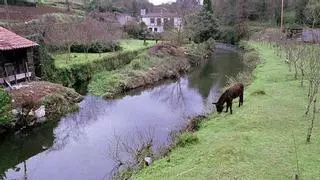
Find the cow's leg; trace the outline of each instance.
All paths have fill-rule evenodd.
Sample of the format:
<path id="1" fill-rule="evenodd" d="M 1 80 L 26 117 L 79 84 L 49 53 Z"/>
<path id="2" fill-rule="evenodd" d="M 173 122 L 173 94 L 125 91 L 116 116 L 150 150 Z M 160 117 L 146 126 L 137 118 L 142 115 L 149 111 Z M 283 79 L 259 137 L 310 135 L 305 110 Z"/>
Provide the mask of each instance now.
<path id="1" fill-rule="evenodd" d="M 227 101 L 227 109 L 226 114 L 228 112 L 228 108 L 230 108 L 230 112 L 232 115 L 232 101 Z"/>
<path id="2" fill-rule="evenodd" d="M 243 92 L 241 92 L 239 99 L 239 108 L 242 104 L 243 106 Z"/>
<path id="3" fill-rule="evenodd" d="M 230 110 L 230 114 L 232 114 L 232 101 L 230 101 L 229 104 Z"/>
<path id="4" fill-rule="evenodd" d="M 227 113 L 228 112 L 229 104 L 227 100 L 226 110 L 225 113 Z"/>

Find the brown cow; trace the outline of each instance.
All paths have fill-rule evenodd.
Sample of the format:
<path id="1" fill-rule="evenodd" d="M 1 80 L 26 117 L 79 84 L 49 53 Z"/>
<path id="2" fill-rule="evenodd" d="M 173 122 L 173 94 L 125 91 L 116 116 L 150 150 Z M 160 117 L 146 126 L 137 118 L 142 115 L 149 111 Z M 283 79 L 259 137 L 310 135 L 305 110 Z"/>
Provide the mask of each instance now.
<path id="1" fill-rule="evenodd" d="M 227 107 L 225 112 L 228 112 L 228 108 L 230 108 L 230 114 L 232 114 L 232 100 L 238 97 L 239 97 L 239 108 L 242 104 L 243 106 L 243 101 L 244 85 L 241 83 L 236 83 L 224 92 L 220 97 L 218 101 L 219 102 L 214 103 L 219 114 L 220 113 L 222 112 L 224 107 L 223 106 L 225 102 L 227 103 Z"/>

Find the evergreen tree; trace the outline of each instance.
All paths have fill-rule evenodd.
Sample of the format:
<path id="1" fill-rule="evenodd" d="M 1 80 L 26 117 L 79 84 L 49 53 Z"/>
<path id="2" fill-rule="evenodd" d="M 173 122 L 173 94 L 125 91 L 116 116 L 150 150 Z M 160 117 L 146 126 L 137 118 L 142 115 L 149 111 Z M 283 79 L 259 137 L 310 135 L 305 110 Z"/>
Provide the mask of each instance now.
<path id="1" fill-rule="evenodd" d="M 210 13 L 213 13 L 212 0 L 204 0 L 203 4 L 204 10 Z"/>

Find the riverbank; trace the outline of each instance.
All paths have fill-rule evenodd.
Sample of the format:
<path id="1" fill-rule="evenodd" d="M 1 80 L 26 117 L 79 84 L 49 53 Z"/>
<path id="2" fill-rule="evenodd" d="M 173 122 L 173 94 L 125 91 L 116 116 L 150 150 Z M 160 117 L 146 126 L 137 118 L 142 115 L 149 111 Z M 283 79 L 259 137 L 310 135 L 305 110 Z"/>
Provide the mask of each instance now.
<path id="1" fill-rule="evenodd" d="M 5 109 L 1 110 L 1 114 L 3 118 L 1 120 L 0 127 L 1 131 L 0 134 L 6 131 L 11 130 L 18 130 L 23 129 L 27 127 L 31 127 L 44 122 L 48 120 L 54 120 L 59 118 L 68 113 L 75 111 L 78 107 L 77 103 L 78 103 L 84 98 L 79 94 L 72 89 L 64 87 L 62 85 L 41 81 L 35 81 L 28 83 L 22 83 L 16 86 L 11 90 L 7 93 L 5 92 L 1 93 L 4 101 L 3 101 Z"/>
<path id="2" fill-rule="evenodd" d="M 70 53 L 70 60 L 68 60 L 69 54 L 67 53 L 61 53 L 51 54 L 44 48 L 39 49 L 42 56 L 42 74 L 41 78 L 44 80 L 63 85 L 63 86 L 70 87 L 75 89 L 82 94 L 86 94 L 87 86 L 91 79 L 94 74 L 101 71 L 110 71 L 115 70 L 124 66 L 130 63 L 134 58 L 154 45 L 156 41 L 147 41 L 147 44 L 144 44 L 142 40 L 124 40 L 120 41 L 122 51 L 103 53 Z"/>
<path id="3" fill-rule="evenodd" d="M 206 44 L 199 45 L 198 49 L 203 54 L 199 55 L 190 51 L 195 49 L 192 47 L 181 48 L 168 43 L 161 43 L 151 48 L 147 51 L 141 53 L 128 64 L 122 68 L 112 71 L 105 71 L 97 73 L 94 75 L 88 87 L 89 92 L 94 95 L 101 96 L 108 98 L 112 98 L 124 92 L 141 87 L 151 85 L 165 79 L 173 79 L 179 77 L 180 75 L 190 71 L 192 66 L 200 64 L 210 52 L 207 50 L 209 49 Z"/>
<path id="4" fill-rule="evenodd" d="M 308 144 L 305 141 L 308 125 L 308 121 L 303 115 L 305 111 L 305 103 L 306 98 L 305 89 L 299 87 L 299 81 L 294 80 L 287 67 L 268 45 L 264 45 L 253 42 L 249 44 L 258 51 L 263 62 L 254 70 L 254 80 L 251 85 L 245 88 L 244 104 L 241 108 L 235 107 L 233 115 L 227 114 L 211 114 L 201 125 L 201 129 L 193 134 L 199 138 L 198 143 L 173 149 L 169 156 L 157 161 L 152 165 L 144 169 L 134 176 L 138 179 L 204 179 L 235 179 L 291 179 L 295 174 L 299 174 L 299 179 L 315 179 L 320 176 L 320 172 L 318 170 L 320 157 L 317 155 L 320 149 L 320 145 L 319 131 L 314 131 L 312 143 Z"/>

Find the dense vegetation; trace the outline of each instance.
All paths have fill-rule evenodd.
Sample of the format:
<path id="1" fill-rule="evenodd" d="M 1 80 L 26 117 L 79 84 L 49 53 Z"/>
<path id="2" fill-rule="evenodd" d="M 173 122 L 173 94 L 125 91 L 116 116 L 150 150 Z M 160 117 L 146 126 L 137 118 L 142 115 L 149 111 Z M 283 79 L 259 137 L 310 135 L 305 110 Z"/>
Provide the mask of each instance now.
<path id="1" fill-rule="evenodd" d="M 11 119 L 11 114 L 10 116 L 11 110 L 10 112 L 11 106 L 11 99 L 9 95 L 0 88 L 0 125 L 7 124 Z"/>
<path id="2" fill-rule="evenodd" d="M 219 41 L 236 44 L 242 39 L 247 39 L 254 32 L 262 29 L 256 29 L 251 24 L 259 22 L 260 27 L 264 24 L 271 26 L 280 26 L 281 10 L 281 0 L 274 0 L 270 1 L 260 0 L 228 0 L 226 1 L 214 0 L 212 1 L 205 1 L 201 11 L 193 13 L 192 9 L 188 13 L 192 15 L 185 16 L 186 22 L 186 31 L 188 31 L 187 35 L 193 37 L 194 42 L 201 42 L 211 36 L 213 38 Z M 320 2 L 317 0 L 300 0 L 296 1 L 284 1 L 284 18 L 283 20 L 285 28 L 320 27 Z M 186 0 L 182 2 L 189 2 Z"/>
<path id="3" fill-rule="evenodd" d="M 120 43 L 116 41 L 109 41 L 107 42 L 94 42 L 90 44 L 82 43 L 75 43 L 72 45 L 71 46 L 71 52 L 82 53 L 99 53 L 112 52 L 117 51 L 121 49 Z"/>
<path id="4" fill-rule="evenodd" d="M 115 11 L 131 13 L 136 16 L 138 16 L 140 13 L 140 9 L 145 8 L 151 9 L 153 7 L 151 3 L 148 2 L 148 0 L 94 0 L 90 1 L 85 1 L 85 6 L 88 11 L 97 9 L 100 11 Z"/>

